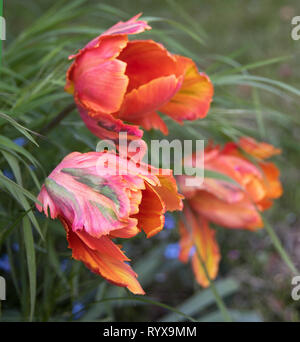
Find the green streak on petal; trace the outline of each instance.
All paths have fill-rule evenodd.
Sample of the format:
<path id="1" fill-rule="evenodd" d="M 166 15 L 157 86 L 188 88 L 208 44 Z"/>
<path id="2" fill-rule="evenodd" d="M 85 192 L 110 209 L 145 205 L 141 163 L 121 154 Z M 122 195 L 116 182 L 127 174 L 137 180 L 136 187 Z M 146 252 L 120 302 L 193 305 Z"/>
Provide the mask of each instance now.
<path id="1" fill-rule="evenodd" d="M 78 208 L 78 206 L 73 194 L 64 187 L 55 182 L 54 180 L 50 178 L 46 178 L 45 182 L 45 186 L 49 194 L 62 200 L 66 200 L 70 201 L 74 204 L 75 208 Z"/>
<path id="2" fill-rule="evenodd" d="M 117 221 L 118 219 L 118 218 L 116 214 L 112 208 L 106 207 L 102 205 L 101 204 L 94 201 L 89 201 L 91 204 L 99 209 L 104 218 L 110 221 Z"/>
<path id="3" fill-rule="evenodd" d="M 115 204 L 117 209 L 119 210 L 120 208 L 120 203 L 118 198 L 116 192 L 112 190 L 112 188 L 107 185 L 104 185 L 101 190 L 101 194 L 102 194 L 113 201 Z"/>
<path id="4" fill-rule="evenodd" d="M 96 192 L 112 200 L 115 204 L 117 209 L 119 210 L 120 208 L 120 203 L 117 194 L 109 185 L 105 185 L 105 179 L 102 177 L 89 174 L 84 170 L 83 169 L 69 168 L 65 168 L 61 170 L 61 172 L 72 175 L 76 180 L 77 181 L 88 186 Z"/>

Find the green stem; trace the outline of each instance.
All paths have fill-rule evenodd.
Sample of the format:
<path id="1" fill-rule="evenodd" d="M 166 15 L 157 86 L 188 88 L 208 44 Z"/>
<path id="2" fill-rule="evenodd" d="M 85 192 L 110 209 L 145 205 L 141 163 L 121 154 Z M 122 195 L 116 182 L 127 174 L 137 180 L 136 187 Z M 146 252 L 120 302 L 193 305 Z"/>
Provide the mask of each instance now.
<path id="1" fill-rule="evenodd" d="M 296 275 L 299 275 L 300 273 L 299 272 L 292 261 L 290 257 L 285 250 L 282 244 L 274 230 L 269 223 L 265 220 L 264 219 L 264 224 L 270 238 L 274 246 L 278 253 L 291 271 L 293 273 Z"/>
<path id="2" fill-rule="evenodd" d="M 66 117 L 76 108 L 76 104 L 72 103 L 65 108 L 51 121 L 44 127 L 41 129 L 40 134 L 45 135 L 55 127 Z"/>
<path id="3" fill-rule="evenodd" d="M 230 314 L 222 298 L 218 292 L 216 287 L 214 283 L 211 279 L 208 272 L 205 264 L 203 259 L 202 258 L 198 249 L 199 248 L 196 248 L 197 254 L 200 261 L 205 274 L 209 282 L 210 288 L 215 298 L 215 300 L 219 309 L 221 312 L 226 322 L 232 322 L 232 319 Z"/>

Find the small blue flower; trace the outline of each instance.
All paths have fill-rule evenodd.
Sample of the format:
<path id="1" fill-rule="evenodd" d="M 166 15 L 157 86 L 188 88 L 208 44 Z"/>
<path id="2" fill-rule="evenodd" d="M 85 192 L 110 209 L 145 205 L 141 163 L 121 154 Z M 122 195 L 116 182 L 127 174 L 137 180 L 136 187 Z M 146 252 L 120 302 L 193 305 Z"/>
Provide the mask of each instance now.
<path id="1" fill-rule="evenodd" d="M 17 243 L 13 243 L 12 247 L 14 251 L 18 252 L 20 248 L 19 249 L 19 244 Z"/>
<path id="2" fill-rule="evenodd" d="M 10 272 L 11 270 L 10 264 L 9 262 L 9 258 L 7 254 L 4 254 L 0 259 L 0 269 L 5 270 L 3 271 Z"/>
<path id="3" fill-rule="evenodd" d="M 4 175 L 8 178 L 12 180 L 15 180 L 15 178 L 12 172 L 8 169 L 4 169 L 3 172 Z"/>
<path id="4" fill-rule="evenodd" d="M 63 259 L 60 264 L 60 268 L 62 272 L 65 272 L 67 269 L 69 264 L 69 260 L 67 259 Z"/>
<path id="5" fill-rule="evenodd" d="M 72 309 L 72 314 L 74 319 L 76 320 L 80 318 L 84 313 L 84 308 L 86 307 L 82 304 L 84 303 L 76 302 L 75 302 Z"/>
<path id="6" fill-rule="evenodd" d="M 27 142 L 27 140 L 23 137 L 19 137 L 13 140 L 15 144 L 19 145 L 20 146 L 24 146 Z"/>
<path id="7" fill-rule="evenodd" d="M 166 213 L 165 216 L 165 221 L 164 228 L 168 230 L 170 230 L 174 228 L 175 226 L 175 221 L 174 217 L 170 213 Z"/>
<path id="8" fill-rule="evenodd" d="M 193 245 L 189 252 L 189 257 L 192 257 L 195 253 L 196 251 L 196 247 L 194 246 Z"/>
<path id="9" fill-rule="evenodd" d="M 171 243 L 173 244 L 168 244 L 165 250 L 164 255 L 166 259 L 177 259 L 179 255 L 180 249 L 179 243 Z"/>

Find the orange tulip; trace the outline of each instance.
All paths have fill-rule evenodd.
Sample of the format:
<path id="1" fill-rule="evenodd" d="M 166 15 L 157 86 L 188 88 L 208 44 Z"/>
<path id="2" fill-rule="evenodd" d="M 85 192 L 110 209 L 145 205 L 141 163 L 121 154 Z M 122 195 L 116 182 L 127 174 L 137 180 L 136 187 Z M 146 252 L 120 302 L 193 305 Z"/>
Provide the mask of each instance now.
<path id="1" fill-rule="evenodd" d="M 204 156 L 205 169 L 217 172 L 231 178 L 234 182 L 206 177 L 201 185 L 192 187 L 186 186 L 186 176 L 179 176 L 178 180 L 182 193 L 186 197 L 189 209 L 188 216 L 193 228 L 191 233 L 185 223 L 181 222 L 181 239 L 183 246 L 189 238 L 189 246 L 194 245 L 200 250 L 209 250 L 210 262 L 207 262 L 204 254 L 203 260 L 211 279 L 216 277 L 219 259 L 214 234 L 209 232 L 208 222 L 232 229 L 241 229 L 256 230 L 263 227 L 263 221 L 260 212 L 265 210 L 271 206 L 273 200 L 281 196 L 282 188 L 279 178 L 279 169 L 272 163 L 263 160 L 281 152 L 268 143 L 258 143 L 253 138 L 243 137 L 236 143 L 227 143 L 222 150 L 219 146 L 207 146 Z M 195 270 L 195 263 L 199 264 L 199 255 L 193 255 L 193 266 L 198 282 L 203 286 L 208 286 L 208 280 L 202 270 Z M 192 164 L 198 156 L 194 155 L 187 162 Z M 251 155 L 252 161 L 246 156 Z M 187 261 L 185 256 L 182 261 Z M 181 252 L 186 256 L 187 252 Z M 201 243 L 206 244 L 201 247 Z"/>
<path id="2" fill-rule="evenodd" d="M 143 133 L 137 126 L 141 126 L 147 130 L 153 128 L 161 130 L 164 134 L 168 134 L 168 128 L 157 112 L 163 112 L 181 124 L 184 120 L 194 120 L 205 117 L 209 109 L 213 93 L 213 87 L 207 75 L 199 72 L 196 65 L 191 59 L 170 53 L 160 44 L 152 40 L 138 40 L 128 41 L 128 35 L 140 33 L 151 28 L 144 20 L 138 20 L 140 14 L 125 22 L 119 22 L 89 43 L 81 50 L 69 58 L 74 60 L 67 73 L 67 78 L 65 90 L 73 95 L 79 110 L 81 117 L 93 134 L 102 139 L 112 139 L 120 132 L 127 132 L 131 139 L 141 138 Z"/>
<path id="3" fill-rule="evenodd" d="M 118 245 L 114 244 L 112 238 L 131 238 L 142 230 L 150 237 L 162 230 L 164 223 L 164 214 L 166 210 L 182 210 L 182 196 L 178 194 L 175 179 L 171 176 L 161 175 L 160 169 L 154 174 L 147 171 L 152 167 L 146 164 L 140 164 L 140 168 L 136 168 L 133 162 L 111 152 L 96 152 L 82 153 L 75 152 L 68 155 L 52 172 L 47 178 L 38 197 L 43 206 L 37 205 L 38 210 L 43 211 L 48 217 L 48 208 L 52 219 L 59 218 L 66 231 L 73 258 L 80 260 L 90 269 L 110 282 L 119 286 L 127 287 L 130 291 L 136 294 L 145 294 L 137 279 L 137 275 L 128 264 L 128 259 Z M 99 163 L 104 157 L 106 162 L 117 163 L 121 171 L 119 175 L 110 167 L 104 167 L 105 163 Z"/>

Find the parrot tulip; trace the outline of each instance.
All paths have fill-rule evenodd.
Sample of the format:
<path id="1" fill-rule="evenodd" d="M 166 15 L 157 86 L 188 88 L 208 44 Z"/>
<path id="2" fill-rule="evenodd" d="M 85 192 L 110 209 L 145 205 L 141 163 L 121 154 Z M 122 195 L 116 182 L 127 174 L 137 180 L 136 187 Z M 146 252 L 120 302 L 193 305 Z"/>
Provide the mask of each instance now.
<path id="1" fill-rule="evenodd" d="M 213 94 L 213 86 L 207 75 L 199 72 L 194 62 L 188 58 L 170 53 L 163 45 L 152 40 L 128 40 L 128 35 L 140 33 L 151 28 L 146 21 L 138 20 L 140 14 L 125 22 L 119 22 L 90 42 L 75 55 L 69 57 L 74 60 L 67 73 L 65 90 L 73 95 L 82 119 L 93 134 L 102 139 L 116 139 L 118 133 L 127 132 L 129 139 L 140 139 L 144 133 L 138 126 L 148 130 L 152 128 L 161 130 L 164 134 L 168 134 L 168 128 L 157 112 L 162 112 L 181 124 L 185 120 L 194 120 L 205 117 L 209 109 Z"/>
<path id="2" fill-rule="evenodd" d="M 204 158 L 205 170 L 217 172 L 226 176 L 220 179 L 207 177 L 197 186 L 186 186 L 186 178 L 191 176 L 178 176 L 180 189 L 186 199 L 187 203 L 184 210 L 186 221 L 180 223 L 181 245 L 180 261 L 188 262 L 189 251 L 194 245 L 199 253 L 194 253 L 192 258 L 193 268 L 197 281 L 203 286 L 208 286 L 209 282 L 201 265 L 203 262 L 210 279 L 214 279 L 217 274 L 219 259 L 219 252 L 213 231 L 209 226 L 210 222 L 230 229 L 246 229 L 254 231 L 263 227 L 261 212 L 269 208 L 272 204 L 273 199 L 280 197 L 282 193 L 282 188 L 279 178 L 279 171 L 273 163 L 263 160 L 281 152 L 268 143 L 259 143 L 248 137 L 243 137 L 236 143 L 227 143 L 222 150 L 219 146 L 209 146 L 205 149 Z M 187 163 L 193 164 L 198 155 L 193 155 L 186 160 Z"/>
<path id="3" fill-rule="evenodd" d="M 103 151 L 83 153 L 74 152 L 65 157 L 47 178 L 38 197 L 38 199 L 43 206 L 37 205 L 38 211 L 43 211 L 48 217 L 48 209 L 52 219 L 57 218 L 61 221 L 66 231 L 67 237 L 73 258 L 80 260 L 91 270 L 116 285 L 126 287 L 135 294 L 145 293 L 137 280 L 137 275 L 128 264 L 129 260 L 119 246 L 112 241 L 115 238 L 131 238 L 142 230 L 150 237 L 162 230 L 164 223 L 164 213 L 168 210 L 182 210 L 182 196 L 178 194 L 176 183 L 173 176 L 161 175 L 158 168 L 156 174 L 148 172 L 151 167 L 143 164 L 138 168 L 130 161 L 112 152 Z M 104 167 L 106 162 L 116 162 L 122 172 L 116 173 L 112 167 Z"/>

